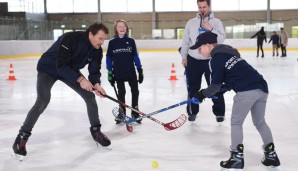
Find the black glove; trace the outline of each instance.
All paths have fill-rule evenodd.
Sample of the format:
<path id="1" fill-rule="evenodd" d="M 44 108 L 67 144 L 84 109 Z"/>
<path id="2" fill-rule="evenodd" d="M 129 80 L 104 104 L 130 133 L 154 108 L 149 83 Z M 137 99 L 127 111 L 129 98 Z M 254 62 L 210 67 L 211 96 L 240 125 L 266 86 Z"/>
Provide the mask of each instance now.
<path id="1" fill-rule="evenodd" d="M 178 51 L 181 55 L 181 48 L 183 47 L 179 47 L 178 50 Z"/>
<path id="2" fill-rule="evenodd" d="M 206 98 L 203 94 L 201 89 L 199 92 L 198 90 L 198 92 L 194 94 L 194 98 L 198 99 L 200 103 Z"/>
<path id="3" fill-rule="evenodd" d="M 219 92 L 218 93 L 224 94 L 226 92 L 231 90 L 231 87 L 226 84 L 223 84 L 221 87 Z"/>
<path id="4" fill-rule="evenodd" d="M 211 97 L 212 99 L 216 99 L 220 96 L 223 96 L 224 92 L 225 94 L 226 92 L 231 90 L 231 87 L 226 84 L 222 84 L 221 88 L 220 89 L 216 94 Z"/>
<path id="5" fill-rule="evenodd" d="M 114 86 L 115 84 L 115 78 L 112 71 L 108 71 L 108 81 L 109 81 L 111 86 Z"/>
<path id="6" fill-rule="evenodd" d="M 143 69 L 141 68 L 137 68 L 138 74 L 139 75 L 138 82 L 141 84 L 142 83 L 144 78 Z"/>

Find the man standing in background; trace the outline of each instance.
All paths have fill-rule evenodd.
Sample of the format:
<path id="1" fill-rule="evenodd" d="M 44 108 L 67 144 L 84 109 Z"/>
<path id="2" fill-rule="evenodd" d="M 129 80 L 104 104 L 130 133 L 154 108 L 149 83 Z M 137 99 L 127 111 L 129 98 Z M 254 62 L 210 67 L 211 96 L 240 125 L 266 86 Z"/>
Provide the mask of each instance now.
<path id="1" fill-rule="evenodd" d="M 195 45 L 197 36 L 205 32 L 212 32 L 218 35 L 217 40 L 218 43 L 223 43 L 226 37 L 222 22 L 219 19 L 215 18 L 213 12 L 210 11 L 210 0 L 197 0 L 199 12 L 195 18 L 190 19 L 187 23 L 185 27 L 185 31 L 181 49 L 182 64 L 185 68 L 186 79 L 187 81 L 188 98 L 192 98 L 195 93 L 201 89 L 201 82 L 203 74 L 204 74 L 206 81 L 209 86 L 210 82 L 210 77 L 209 62 L 210 58 L 205 58 L 195 50 L 188 49 L 189 47 Z M 225 105 L 224 98 L 222 94 L 217 94 L 218 98 L 213 100 L 213 112 L 216 117 L 216 122 L 223 122 L 225 115 Z M 199 112 L 199 105 L 190 103 L 187 105 L 188 121 L 195 121 L 197 113 Z"/>
<path id="2" fill-rule="evenodd" d="M 285 57 L 287 56 L 286 51 L 286 47 L 288 44 L 288 33 L 283 29 L 285 28 L 280 28 L 280 33 L 281 31 L 280 35 L 280 39 L 281 53 L 282 54 L 281 57 Z"/>

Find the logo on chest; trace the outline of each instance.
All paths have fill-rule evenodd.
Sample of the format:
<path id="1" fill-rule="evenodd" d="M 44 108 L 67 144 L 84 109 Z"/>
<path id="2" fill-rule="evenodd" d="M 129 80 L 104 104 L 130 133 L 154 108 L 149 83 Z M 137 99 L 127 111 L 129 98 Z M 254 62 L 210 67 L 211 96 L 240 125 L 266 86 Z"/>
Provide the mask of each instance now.
<path id="1" fill-rule="evenodd" d="M 114 48 L 113 53 L 128 53 L 132 52 L 132 47 L 129 46 L 125 48 L 121 48 L 115 49 Z"/>

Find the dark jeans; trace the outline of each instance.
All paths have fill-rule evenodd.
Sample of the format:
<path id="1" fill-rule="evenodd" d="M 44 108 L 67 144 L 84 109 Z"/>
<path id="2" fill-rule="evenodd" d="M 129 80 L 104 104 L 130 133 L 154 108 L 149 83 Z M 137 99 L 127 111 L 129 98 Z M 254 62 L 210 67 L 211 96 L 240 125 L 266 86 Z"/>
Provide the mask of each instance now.
<path id="1" fill-rule="evenodd" d="M 259 56 L 259 50 L 261 50 L 262 54 L 263 57 L 264 55 L 263 46 L 263 42 L 260 43 L 259 41 L 257 44 L 257 56 Z"/>
<path id="2" fill-rule="evenodd" d="M 286 56 L 287 55 L 286 52 L 286 45 L 285 47 L 282 43 L 281 46 L 281 52 L 282 56 Z"/>
<path id="3" fill-rule="evenodd" d="M 201 84 L 203 73 L 208 86 L 209 84 L 210 86 L 210 75 L 209 64 L 209 60 L 197 60 L 192 57 L 191 58 L 188 54 L 187 61 L 186 74 L 187 82 L 188 94 L 188 98 L 192 98 L 196 92 L 198 92 L 201 88 Z M 225 116 L 225 103 L 223 95 L 219 95 L 217 99 L 212 100 L 213 102 L 213 107 L 212 105 L 213 112 L 215 116 Z M 199 111 L 199 106 L 198 104 L 188 103 L 187 106 L 187 111 L 188 115 L 196 115 Z"/>
<path id="4" fill-rule="evenodd" d="M 40 72 L 38 72 L 37 79 L 37 98 L 35 103 L 31 109 L 28 113 L 24 123 L 22 127 L 21 126 L 21 131 L 23 131 L 31 133 L 32 130 L 40 115 L 46 108 L 50 101 L 51 97 L 51 90 L 54 84 L 58 79 L 57 77 L 54 77 L 48 74 Z M 87 90 L 82 89 L 78 83 L 74 84 L 63 79 L 59 79 L 75 91 L 83 98 L 85 102 L 87 107 L 87 111 L 89 119 L 91 126 L 99 125 L 100 123 L 97 104 L 96 102 L 94 93 L 86 91 Z"/>
<path id="5" fill-rule="evenodd" d="M 135 78 L 131 78 L 127 80 L 117 80 L 116 79 L 117 84 L 119 100 L 123 102 L 124 104 L 125 102 L 125 97 L 126 91 L 125 86 L 125 82 L 128 81 L 129 86 L 130 86 L 132 97 L 132 102 L 131 104 L 133 108 L 137 106 L 138 106 L 139 93 L 138 84 L 138 80 Z"/>

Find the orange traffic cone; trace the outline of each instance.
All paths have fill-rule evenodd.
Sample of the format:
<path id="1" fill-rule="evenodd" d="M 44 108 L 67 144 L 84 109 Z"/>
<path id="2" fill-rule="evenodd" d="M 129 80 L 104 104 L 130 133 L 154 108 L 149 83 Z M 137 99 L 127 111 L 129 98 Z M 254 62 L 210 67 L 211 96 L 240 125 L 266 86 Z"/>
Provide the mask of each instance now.
<path id="1" fill-rule="evenodd" d="M 175 66 L 173 62 L 172 65 L 171 74 L 169 80 L 178 80 L 176 76 Z"/>
<path id="2" fill-rule="evenodd" d="M 14 75 L 13 66 L 14 65 L 10 64 L 9 76 L 7 80 L 16 80 L 15 76 Z"/>

